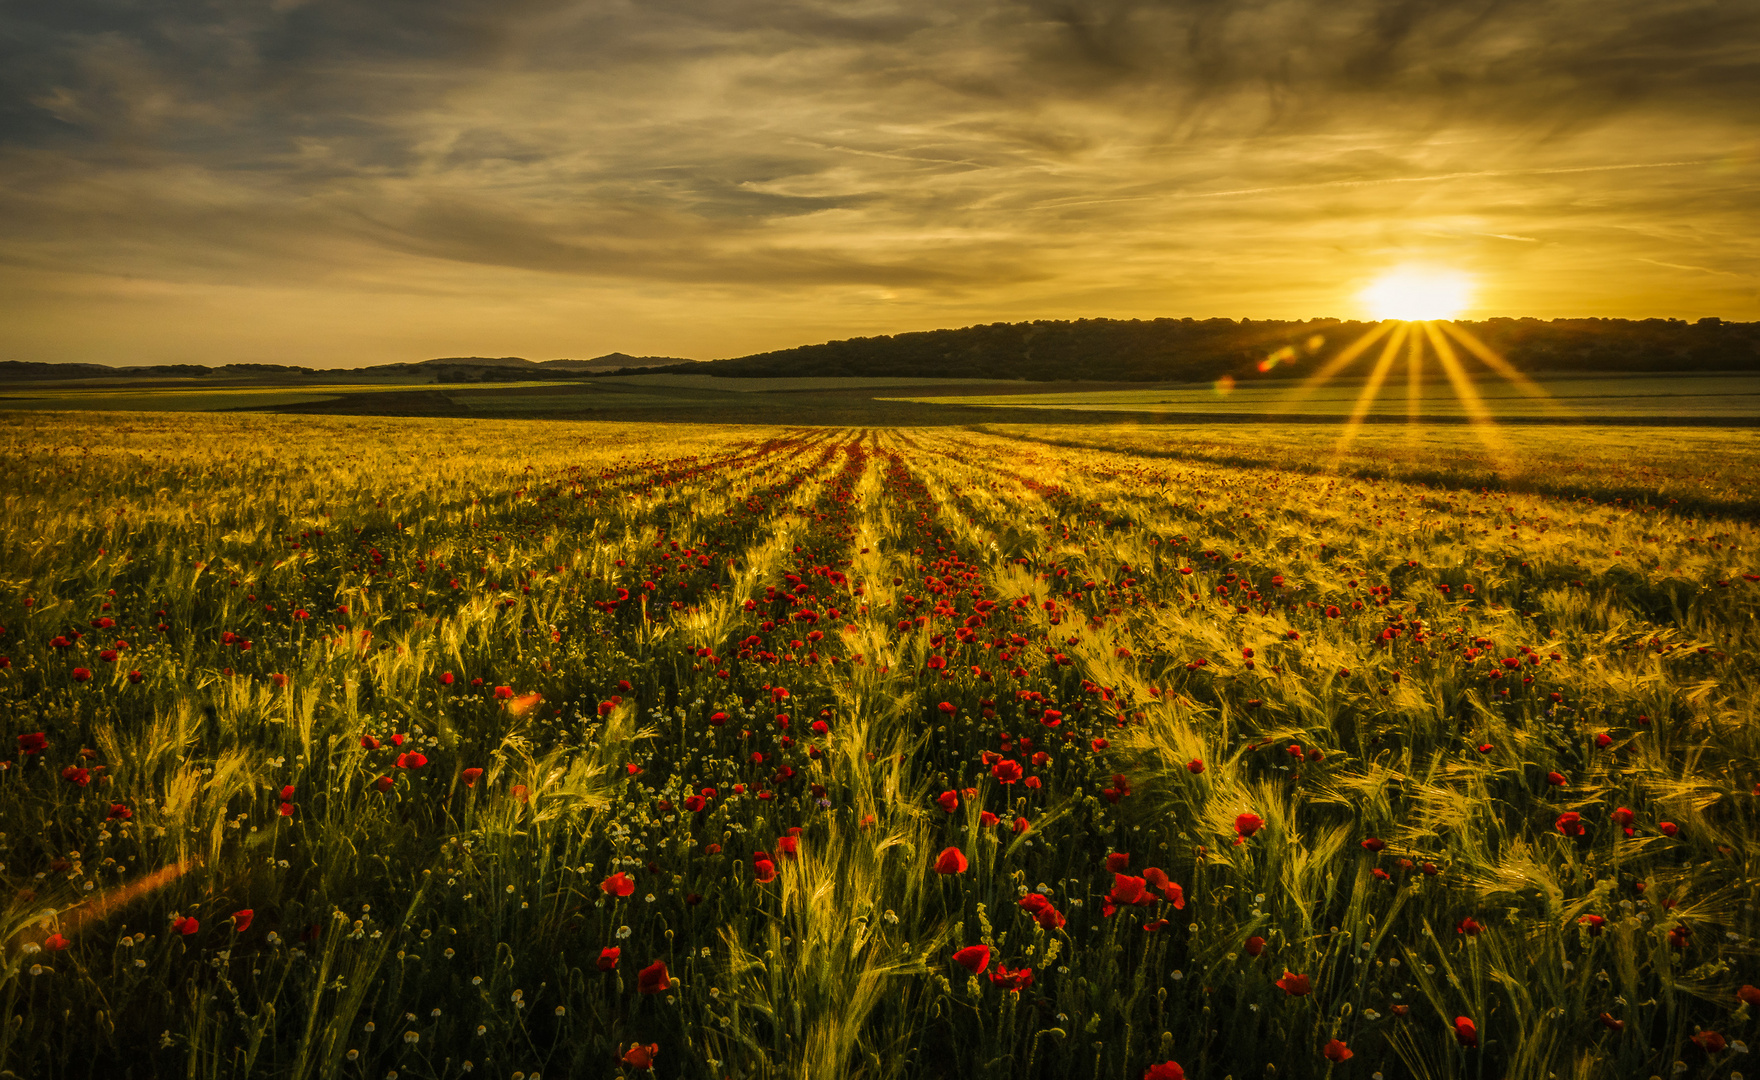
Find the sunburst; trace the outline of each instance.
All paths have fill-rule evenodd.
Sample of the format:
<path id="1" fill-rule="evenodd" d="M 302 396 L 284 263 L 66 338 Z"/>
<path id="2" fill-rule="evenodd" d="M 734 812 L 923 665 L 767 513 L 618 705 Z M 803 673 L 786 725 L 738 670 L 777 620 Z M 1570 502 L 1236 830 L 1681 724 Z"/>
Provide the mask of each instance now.
<path id="1" fill-rule="evenodd" d="M 1404 265 L 1384 273 L 1358 295 L 1378 324 L 1325 362 L 1287 398 L 1279 411 L 1290 412 L 1379 343 L 1378 352 L 1334 448 L 1334 463 L 1344 454 L 1369 418 L 1403 353 L 1406 366 L 1406 411 L 1408 423 L 1422 423 L 1425 353 L 1432 354 L 1468 421 L 1500 470 L 1510 470 L 1514 463 L 1498 433 L 1495 417 L 1458 355 L 1458 345 L 1525 396 L 1541 402 L 1556 419 L 1569 420 L 1573 415 L 1537 384 L 1453 319 L 1470 306 L 1475 281 L 1465 273 L 1432 267 Z"/>

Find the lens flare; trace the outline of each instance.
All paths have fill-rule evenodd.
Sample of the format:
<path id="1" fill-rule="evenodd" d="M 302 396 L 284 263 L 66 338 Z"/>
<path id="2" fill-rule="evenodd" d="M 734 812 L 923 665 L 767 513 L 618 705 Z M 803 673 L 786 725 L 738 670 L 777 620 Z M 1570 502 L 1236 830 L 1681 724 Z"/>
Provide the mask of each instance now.
<path id="1" fill-rule="evenodd" d="M 1470 277 L 1459 272 L 1403 265 L 1385 273 L 1360 293 L 1359 297 L 1373 318 L 1379 320 L 1423 321 L 1456 318 L 1470 303 L 1473 283 Z"/>

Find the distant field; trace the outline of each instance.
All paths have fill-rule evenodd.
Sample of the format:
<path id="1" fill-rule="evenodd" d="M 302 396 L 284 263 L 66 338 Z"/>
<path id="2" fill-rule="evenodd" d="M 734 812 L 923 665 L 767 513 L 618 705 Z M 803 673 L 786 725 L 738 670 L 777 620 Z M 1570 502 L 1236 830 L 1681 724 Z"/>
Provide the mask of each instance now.
<path id="1" fill-rule="evenodd" d="M 1499 381 L 1479 382 L 1473 388 L 1490 412 L 1499 417 L 1593 418 L 1607 415 L 1746 418 L 1760 416 L 1760 376 L 1682 376 L 1641 374 L 1600 378 L 1551 378 L 1535 380 L 1545 397 L 1530 396 L 1522 387 Z M 1111 412 L 1253 414 L 1284 413 L 1348 417 L 1357 407 L 1365 384 L 1359 379 L 1332 382 L 1307 393 L 1291 382 L 1222 388 L 1211 384 L 1178 384 L 1090 391 L 885 399 L 931 404 Z M 1442 380 L 1422 383 L 1415 410 L 1426 418 L 1462 417 L 1470 414 L 1453 386 Z M 1371 417 L 1404 416 L 1414 409 L 1408 386 L 1402 375 L 1388 379 L 1368 409 Z"/>
<path id="2" fill-rule="evenodd" d="M 262 409 L 335 400 L 343 395 L 424 391 L 482 391 L 482 384 L 424 384 L 408 382 L 366 381 L 330 384 L 288 385 L 203 386 L 194 380 L 174 380 L 165 386 L 129 387 L 106 386 L 94 387 L 86 383 L 66 385 L 29 385 L 0 389 L 0 410 L 60 410 L 165 411 L 169 412 Z M 561 387 L 576 391 L 583 385 L 578 382 L 533 381 L 489 384 L 495 390 L 518 390 L 547 387 Z"/>

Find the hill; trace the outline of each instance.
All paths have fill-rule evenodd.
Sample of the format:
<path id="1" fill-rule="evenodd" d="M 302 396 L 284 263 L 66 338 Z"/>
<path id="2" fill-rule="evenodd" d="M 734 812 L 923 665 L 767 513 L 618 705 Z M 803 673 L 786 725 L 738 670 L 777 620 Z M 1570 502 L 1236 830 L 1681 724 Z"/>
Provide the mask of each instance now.
<path id="1" fill-rule="evenodd" d="M 641 369 L 645 372 L 705 374 L 733 378 L 824 377 L 905 377 L 1133 381 L 1202 381 L 1251 372 L 1271 377 L 1299 377 L 1370 332 L 1377 324 L 1329 319 L 1298 321 L 1166 318 L 1150 320 L 1100 319 L 1004 323 L 835 341 L 714 361 Z M 1521 370 L 1551 372 L 1760 371 L 1760 324 L 1704 320 L 1499 319 L 1458 324 Z M 1351 366 L 1360 371 L 1375 360 L 1372 349 Z M 1472 371 L 1481 365 L 1461 348 L 1462 362 Z"/>

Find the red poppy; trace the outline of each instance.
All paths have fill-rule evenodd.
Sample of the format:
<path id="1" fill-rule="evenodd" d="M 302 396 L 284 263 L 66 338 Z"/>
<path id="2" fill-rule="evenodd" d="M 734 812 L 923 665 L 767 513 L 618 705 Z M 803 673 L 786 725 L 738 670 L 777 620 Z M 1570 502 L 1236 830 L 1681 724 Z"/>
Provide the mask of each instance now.
<path id="1" fill-rule="evenodd" d="M 1234 823 L 1234 827 L 1237 835 L 1243 838 L 1250 838 L 1265 825 L 1264 819 L 1251 812 L 1246 812 L 1237 816 Z"/>
<path id="2" fill-rule="evenodd" d="M 293 803 L 284 801 L 279 804 L 278 811 L 279 816 L 286 817 L 291 817 L 297 809 Z"/>
<path id="3" fill-rule="evenodd" d="M 629 1049 L 622 1055 L 621 1062 L 625 1065 L 638 1070 L 651 1070 L 659 1049 L 657 1044 L 650 1044 L 645 1046 L 633 1042 Z"/>
<path id="4" fill-rule="evenodd" d="M 1309 975 L 1287 972 L 1274 984 L 1284 990 L 1286 995 L 1294 997 L 1308 995 L 1311 991 L 1311 984 Z"/>
<path id="5" fill-rule="evenodd" d="M 395 783 L 394 778 L 388 775 L 384 775 L 373 782 L 373 786 L 382 793 L 389 792 L 393 787 Z"/>
<path id="6" fill-rule="evenodd" d="M 80 787 L 88 786 L 90 780 L 90 771 L 84 767 L 68 766 L 61 771 L 61 778 Z"/>
<path id="7" fill-rule="evenodd" d="M 1606 732 L 1599 732 L 1596 737 L 1596 745 L 1600 748 L 1604 749 L 1611 746 L 1614 741 L 1610 734 Z"/>
<path id="8" fill-rule="evenodd" d="M 1176 1062 L 1170 1060 L 1162 1063 L 1151 1065 L 1143 1075 L 1143 1080 L 1185 1080 L 1185 1073 L 1182 1067 Z"/>
<path id="9" fill-rule="evenodd" d="M 1470 916 L 1466 916 L 1457 925 L 1457 933 L 1469 936 L 1478 936 L 1483 930 L 1483 926 Z"/>
<path id="10" fill-rule="evenodd" d="M 1454 1027 L 1457 1040 L 1463 1047 L 1474 1048 L 1478 1046 L 1479 1035 L 1476 1025 L 1472 1019 L 1461 1016 L 1454 1019 Z"/>
<path id="11" fill-rule="evenodd" d="M 441 674 L 439 681 L 444 685 L 448 686 L 453 685 L 455 678 L 452 672 L 448 671 Z"/>
<path id="12" fill-rule="evenodd" d="M 1702 1031 L 1690 1037 L 1692 1041 L 1708 1054 L 1715 1054 L 1723 1052 L 1727 1047 L 1727 1040 L 1717 1031 Z"/>
<path id="13" fill-rule="evenodd" d="M 1582 822 L 1581 814 L 1574 812 L 1566 812 L 1557 819 L 1555 826 L 1558 832 L 1567 837 L 1581 837 L 1586 835 L 1586 828 Z"/>
<path id="14" fill-rule="evenodd" d="M 618 946 L 603 947 L 596 962 L 599 970 L 603 972 L 609 972 L 616 968 L 621 955 L 621 950 Z"/>
<path id="15" fill-rule="evenodd" d="M 763 858 L 754 859 L 754 878 L 761 883 L 767 883 L 773 881 L 777 875 L 775 865 L 771 860 Z"/>
<path id="16" fill-rule="evenodd" d="M 379 748 L 381 744 L 377 738 L 370 735 L 363 734 L 360 739 L 360 744 L 362 748 L 370 750 L 375 750 Z"/>
<path id="17" fill-rule="evenodd" d="M 17 740 L 20 752 L 26 755 L 35 755 L 40 753 L 49 745 L 44 732 L 35 732 L 17 735 Z"/>
<path id="18" fill-rule="evenodd" d="M 1362 841 L 1361 845 L 1363 849 L 1372 853 L 1378 853 L 1386 848 L 1386 842 L 1378 838 L 1371 837 Z"/>
<path id="19" fill-rule="evenodd" d="M 1020 991 L 1028 988 L 1034 983 L 1034 968 L 1026 967 L 1011 970 L 999 962 L 996 970 L 989 973 L 988 977 L 992 984 L 1006 990 Z"/>
<path id="20" fill-rule="evenodd" d="M 1333 1038 L 1322 1049 L 1323 1055 L 1330 1061 L 1334 1063 L 1342 1063 L 1355 1055 L 1342 1040 Z"/>
<path id="21" fill-rule="evenodd" d="M 992 812 L 986 810 L 981 812 L 980 817 L 980 823 L 981 827 L 988 828 L 996 826 L 1000 823 L 1000 818 Z"/>
<path id="22" fill-rule="evenodd" d="M 683 805 L 687 811 L 694 813 L 700 812 L 706 808 L 707 804 L 706 800 L 702 797 L 697 795 L 692 795 L 686 797 L 683 801 Z"/>
<path id="23" fill-rule="evenodd" d="M 200 927 L 199 921 L 194 917 L 184 917 L 174 921 L 171 929 L 183 936 L 190 936 L 198 932 Z"/>
<path id="24" fill-rule="evenodd" d="M 798 848 L 799 842 L 797 837 L 793 835 L 780 837 L 777 841 L 777 849 L 791 860 L 795 860 L 798 856 Z"/>
<path id="25" fill-rule="evenodd" d="M 1679 832 L 1679 827 L 1675 823 L 1663 821 L 1658 823 L 1658 829 L 1665 835 L 1671 837 L 1677 836 Z"/>
<path id="26" fill-rule="evenodd" d="M 79 682 L 89 681 L 92 676 L 91 670 L 81 667 L 76 667 L 72 669 L 71 676 L 74 681 Z"/>
<path id="27" fill-rule="evenodd" d="M 1143 895 L 1147 884 L 1144 878 L 1115 873 L 1115 880 L 1113 888 L 1107 898 L 1111 902 L 1117 904 L 1135 904 Z"/>
<path id="28" fill-rule="evenodd" d="M 951 954 L 953 961 L 964 967 L 974 975 L 982 973 L 988 965 L 991 957 L 991 951 L 987 946 L 980 944 L 963 948 Z"/>
<path id="29" fill-rule="evenodd" d="M 1760 988 L 1745 984 L 1736 993 L 1738 1001 L 1750 1005 L 1760 1005 Z"/>
<path id="30" fill-rule="evenodd" d="M 483 768 L 473 767 L 462 770 L 461 777 L 466 787 L 473 787 L 484 771 Z"/>
<path id="31" fill-rule="evenodd" d="M 510 686 L 496 686 L 493 692 L 495 699 L 503 701 L 511 699 L 514 695 L 514 692 Z"/>
<path id="32" fill-rule="evenodd" d="M 50 935 L 42 942 L 42 948 L 48 951 L 62 951 L 69 947 L 70 941 L 58 932 Z"/>
<path id="33" fill-rule="evenodd" d="M 254 909 L 241 909 L 233 914 L 232 918 L 235 932 L 242 933 L 248 930 L 252 923 L 254 916 Z"/>
<path id="34" fill-rule="evenodd" d="M 633 894 L 635 886 L 633 880 L 625 873 L 620 871 L 613 874 L 601 882 L 600 889 L 607 895 L 618 897 L 627 897 Z"/>
<path id="35" fill-rule="evenodd" d="M 419 768 L 426 765 L 428 760 L 424 755 L 418 752 L 406 752 L 398 756 L 395 763 L 395 767 L 408 769 Z"/>
<path id="36" fill-rule="evenodd" d="M 1606 920 L 1603 916 L 1590 914 L 1580 917 L 1578 921 L 1580 925 L 1587 927 L 1592 936 L 1599 936 L 1603 931 Z"/>
<path id="37" fill-rule="evenodd" d="M 950 715 L 957 711 L 955 706 L 949 702 L 944 701 L 939 703 L 938 708 L 941 713 Z"/>
<path id="38" fill-rule="evenodd" d="M 1549 785 L 1562 788 L 1568 786 L 1567 779 L 1561 774 L 1555 771 L 1548 773 L 1546 778 Z"/>
<path id="39" fill-rule="evenodd" d="M 1188 762 L 1186 767 L 1189 772 L 1193 774 L 1200 774 L 1205 771 L 1206 766 L 1202 760 L 1195 758 Z"/>
<path id="40" fill-rule="evenodd" d="M 132 818 L 132 810 L 124 804 L 115 803 L 110 805 L 106 820 L 120 820 L 125 821 Z"/>
<path id="41" fill-rule="evenodd" d="M 1261 936 L 1254 935 L 1248 938 L 1245 943 L 1244 947 L 1249 956 L 1256 958 L 1261 955 L 1266 943 L 1265 939 Z"/>
<path id="42" fill-rule="evenodd" d="M 1023 817 L 1018 817 L 1013 820 L 1012 831 L 1016 834 L 1023 834 L 1030 831 L 1031 826 L 1029 820 Z"/>
<path id="43" fill-rule="evenodd" d="M 670 977 L 664 960 L 658 960 L 639 971 L 637 977 L 637 989 L 640 994 L 656 994 L 665 992 L 670 989 Z"/>
<path id="44" fill-rule="evenodd" d="M 949 847 L 941 852 L 936 859 L 934 866 L 935 872 L 944 875 L 963 873 L 968 869 L 968 861 L 966 857 L 957 847 Z"/>
<path id="45" fill-rule="evenodd" d="M 1023 774 L 1022 768 L 1018 762 L 1005 759 L 996 763 L 992 768 L 993 775 L 1000 784 L 1011 785 L 1022 778 Z"/>
<path id="46" fill-rule="evenodd" d="M 956 811 L 959 805 L 959 800 L 957 792 L 947 791 L 938 796 L 936 800 L 941 809 L 950 814 Z"/>
<path id="47" fill-rule="evenodd" d="M 1130 860 L 1130 853 L 1111 853 L 1106 856 L 1105 864 L 1108 871 L 1116 874 L 1128 869 Z"/>

